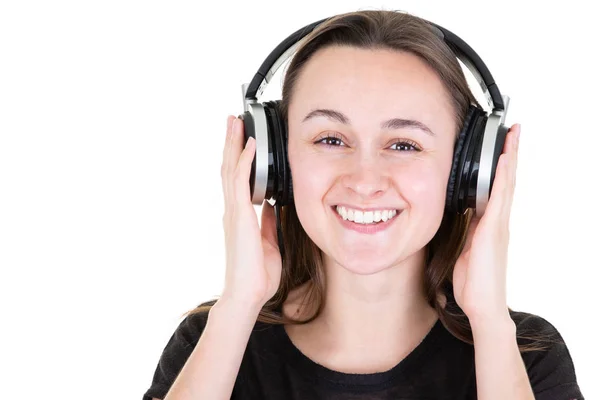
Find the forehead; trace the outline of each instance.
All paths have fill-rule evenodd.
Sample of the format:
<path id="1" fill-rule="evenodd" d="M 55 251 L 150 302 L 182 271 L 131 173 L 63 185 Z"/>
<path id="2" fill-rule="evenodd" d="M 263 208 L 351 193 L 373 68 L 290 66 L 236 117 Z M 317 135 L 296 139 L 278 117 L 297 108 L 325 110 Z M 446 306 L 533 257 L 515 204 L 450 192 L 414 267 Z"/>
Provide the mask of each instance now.
<path id="1" fill-rule="evenodd" d="M 333 46 L 322 49 L 315 53 L 305 66 L 294 89 L 289 111 L 290 122 L 298 122 L 311 110 L 319 107 L 337 109 L 349 116 L 351 120 L 367 124 L 367 120 L 379 124 L 380 120 L 394 117 L 413 118 L 418 119 L 429 126 L 435 131 L 453 131 L 453 112 L 449 95 L 437 73 L 422 60 L 411 53 L 382 49 L 362 49 L 345 46 Z"/>

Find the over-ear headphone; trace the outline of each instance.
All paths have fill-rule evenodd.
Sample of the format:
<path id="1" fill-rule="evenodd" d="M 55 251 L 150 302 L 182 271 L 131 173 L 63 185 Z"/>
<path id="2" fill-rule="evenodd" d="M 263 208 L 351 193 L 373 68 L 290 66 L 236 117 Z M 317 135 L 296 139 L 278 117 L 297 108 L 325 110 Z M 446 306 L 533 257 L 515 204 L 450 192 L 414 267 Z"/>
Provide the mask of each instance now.
<path id="1" fill-rule="evenodd" d="M 425 20 L 473 74 L 479 83 L 492 110 L 490 115 L 476 105 L 470 105 L 465 121 L 456 141 L 451 172 L 449 178 L 446 199 L 446 210 L 462 214 L 469 208 L 475 208 L 477 216 L 481 216 L 486 208 L 493 184 L 497 164 L 503 148 L 508 128 L 504 124 L 509 101 L 509 96 L 502 96 L 490 72 L 482 60 L 470 46 L 456 35 L 435 23 Z M 243 121 L 246 141 L 251 136 L 256 139 L 256 150 L 250 177 L 251 196 L 253 204 L 262 204 L 263 200 L 269 200 L 272 204 L 285 205 L 293 202 L 292 180 L 287 157 L 287 123 L 280 114 L 279 106 L 280 100 L 258 103 L 257 99 L 263 92 L 266 86 L 279 68 L 295 51 L 301 40 L 320 24 L 330 18 L 325 18 L 301 28 L 282 41 L 269 55 L 264 61 L 249 84 L 243 84 L 242 89 L 244 104 L 244 113 L 239 116 Z"/>

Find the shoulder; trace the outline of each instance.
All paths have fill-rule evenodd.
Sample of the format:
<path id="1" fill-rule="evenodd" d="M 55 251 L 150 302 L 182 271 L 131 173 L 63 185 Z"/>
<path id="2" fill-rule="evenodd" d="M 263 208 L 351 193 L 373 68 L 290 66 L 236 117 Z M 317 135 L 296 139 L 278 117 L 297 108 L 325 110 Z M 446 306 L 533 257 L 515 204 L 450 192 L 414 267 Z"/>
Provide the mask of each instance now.
<path id="1" fill-rule="evenodd" d="M 156 367 L 151 385 L 144 395 L 144 400 L 155 398 L 164 398 L 166 394 L 195 347 L 206 325 L 208 317 L 208 311 L 201 311 L 199 312 L 189 313 L 179 324 L 165 345 Z M 214 304 L 215 301 L 200 304 L 194 310 L 201 306 Z"/>
<path id="2" fill-rule="evenodd" d="M 200 304 L 196 307 L 195 311 L 190 313 L 184 317 L 175 330 L 171 339 L 179 341 L 184 343 L 193 344 L 197 343 L 207 323 L 209 312 L 208 310 L 198 311 L 196 310 L 202 306 L 211 306 L 215 304 L 216 300 L 212 300 Z"/>
<path id="3" fill-rule="evenodd" d="M 537 337 L 545 337 L 548 339 L 562 341 L 562 337 L 556 327 L 546 319 L 539 315 L 522 311 L 515 311 L 511 310 L 510 315 L 515 323 L 517 330 L 517 335 L 524 335 L 522 336 L 534 335 Z"/>
<path id="4" fill-rule="evenodd" d="M 530 358 L 535 354 L 539 356 L 538 352 L 546 352 L 551 351 L 554 353 L 570 359 L 570 355 L 563 337 L 555 325 L 542 316 L 527 312 L 510 310 L 510 315 L 516 326 L 517 342 L 525 351 L 522 351 L 524 358 Z M 528 353 L 533 353 L 529 357 L 525 357 Z"/>
<path id="5" fill-rule="evenodd" d="M 527 312 L 521 311 L 510 310 L 510 315 L 517 325 L 518 326 L 536 329 L 549 329 L 552 325 L 549 321 L 542 316 Z"/>
<path id="6" fill-rule="evenodd" d="M 194 310 L 194 311 L 187 314 L 177 327 L 174 332 L 171 340 L 185 345 L 189 344 L 195 346 L 199 340 L 208 322 L 210 307 L 214 306 L 217 300 L 212 300 L 199 304 Z M 272 325 L 256 320 L 252 333 L 259 332 Z M 200 307 L 204 307 L 201 310 Z"/>
<path id="7" fill-rule="evenodd" d="M 510 315 L 516 326 L 518 344 L 523 348 L 521 355 L 527 370 L 529 378 L 535 393 L 550 396 L 541 398 L 581 398 L 576 376 L 574 363 L 566 343 L 556 326 L 541 316 L 527 312 L 517 311 L 510 311 Z"/>

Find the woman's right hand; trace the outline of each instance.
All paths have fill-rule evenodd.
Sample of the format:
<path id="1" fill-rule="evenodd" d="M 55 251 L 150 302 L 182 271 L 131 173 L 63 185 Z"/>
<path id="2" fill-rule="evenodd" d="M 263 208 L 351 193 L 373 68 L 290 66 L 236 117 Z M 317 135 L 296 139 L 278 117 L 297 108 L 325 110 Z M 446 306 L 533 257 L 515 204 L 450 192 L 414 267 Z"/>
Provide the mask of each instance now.
<path id="1" fill-rule="evenodd" d="M 261 226 L 259 228 L 258 219 L 251 200 L 249 180 L 255 151 L 255 138 L 250 138 L 244 148 L 243 120 L 230 115 L 227 120 L 227 136 L 225 142 L 221 172 L 222 184 L 224 195 L 224 213 L 223 220 L 226 249 L 226 272 L 225 285 L 221 298 L 231 299 L 243 304 L 261 308 L 277 291 L 281 277 L 282 264 L 276 232 L 274 208 L 267 202 L 263 202 Z"/>

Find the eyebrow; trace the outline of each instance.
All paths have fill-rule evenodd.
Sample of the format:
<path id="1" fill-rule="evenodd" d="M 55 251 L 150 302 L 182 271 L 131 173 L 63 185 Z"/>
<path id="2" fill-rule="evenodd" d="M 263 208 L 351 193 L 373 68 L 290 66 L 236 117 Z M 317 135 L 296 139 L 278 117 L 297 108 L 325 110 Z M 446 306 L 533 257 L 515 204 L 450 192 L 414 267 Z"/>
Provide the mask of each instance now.
<path id="1" fill-rule="evenodd" d="M 435 136 L 435 135 L 428 126 L 421 122 L 416 120 L 399 118 L 392 118 L 381 123 L 381 129 L 400 129 L 405 127 L 418 129 L 426 133 L 431 136 Z M 307 114 L 304 118 L 302 122 L 303 123 L 313 118 L 321 116 L 342 124 L 349 125 L 350 123 L 350 119 L 342 113 L 338 111 L 330 109 L 315 109 Z"/>

